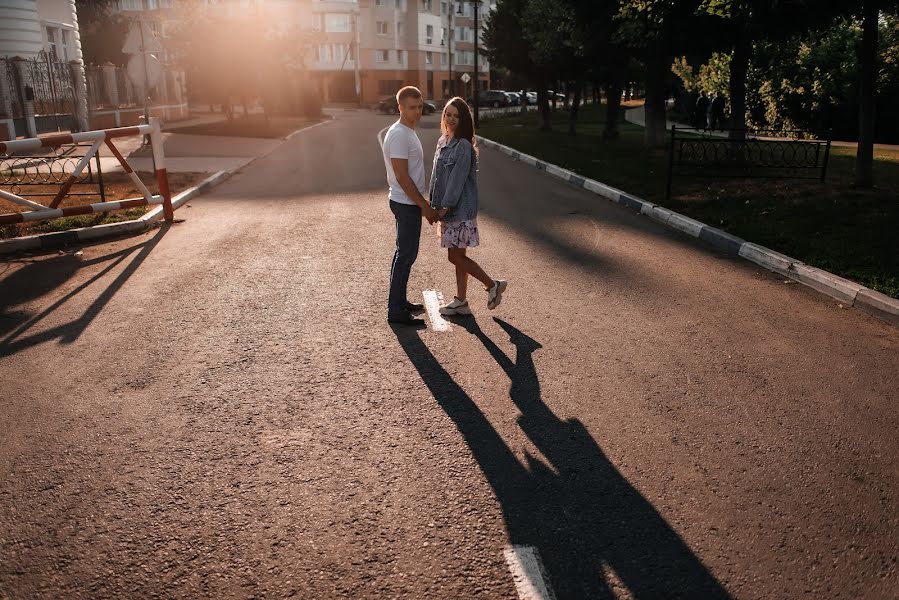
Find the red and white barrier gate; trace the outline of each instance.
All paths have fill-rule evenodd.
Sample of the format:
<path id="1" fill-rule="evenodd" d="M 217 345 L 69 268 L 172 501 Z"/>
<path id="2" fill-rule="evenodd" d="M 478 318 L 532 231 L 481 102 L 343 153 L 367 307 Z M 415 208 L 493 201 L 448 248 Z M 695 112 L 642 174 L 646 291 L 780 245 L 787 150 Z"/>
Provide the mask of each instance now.
<path id="1" fill-rule="evenodd" d="M 0 215 L 0 225 L 24 222 L 48 220 L 68 216 L 112 211 L 139 206 L 162 204 L 166 222 L 172 222 L 174 217 L 163 149 L 163 142 L 159 120 L 151 117 L 149 124 L 137 126 L 0 142 L 0 155 L 85 142 L 93 142 L 87 153 L 79 162 L 48 206 L 44 206 L 7 191 L 0 190 L 0 198 L 33 209 L 29 211 Z M 142 198 L 58 208 L 60 203 L 104 142 L 117 159 L 132 181 L 142 193 Z M 159 195 L 152 195 L 113 143 L 114 138 L 128 137 L 149 134 L 156 168 L 156 177 Z"/>

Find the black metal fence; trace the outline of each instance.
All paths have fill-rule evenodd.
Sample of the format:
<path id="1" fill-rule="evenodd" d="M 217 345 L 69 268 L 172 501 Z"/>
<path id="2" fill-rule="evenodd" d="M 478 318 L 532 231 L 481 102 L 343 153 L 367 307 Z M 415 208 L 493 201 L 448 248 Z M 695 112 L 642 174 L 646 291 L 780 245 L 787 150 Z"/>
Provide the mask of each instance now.
<path id="1" fill-rule="evenodd" d="M 74 83 L 73 65 L 58 60 L 53 56 L 43 51 L 34 59 L 0 58 L 0 76 L 3 80 L 4 97 L 0 103 L 0 118 L 18 119 L 26 117 L 25 102 L 33 102 L 35 117 L 50 117 L 57 129 L 69 126 L 75 114 L 76 94 Z"/>
<path id="2" fill-rule="evenodd" d="M 59 189 L 73 172 L 91 144 L 72 144 L 51 149 L 48 154 L 41 156 L 0 155 L 0 186 L 12 193 L 24 197 L 54 197 Z M 67 195 L 74 196 L 97 196 L 100 202 L 106 202 L 105 189 L 99 154 L 98 152 L 84 169 Z"/>
<path id="3" fill-rule="evenodd" d="M 672 184 L 674 176 L 698 178 L 761 178 L 784 179 L 817 179 L 823 182 L 826 176 L 831 144 L 830 137 L 826 140 L 810 139 L 808 132 L 798 131 L 740 130 L 723 130 L 730 137 L 716 137 L 708 134 L 696 135 L 696 129 L 671 127 L 666 200 L 670 199 Z"/>
<path id="4" fill-rule="evenodd" d="M 80 76 L 80 65 L 75 62 L 64 62 L 45 52 L 41 52 L 37 57 L 29 59 L 0 57 L 0 119 L 12 119 L 19 134 L 27 130 L 28 105 L 33 106 L 33 114 L 38 133 L 63 130 L 77 130 L 76 109 L 76 77 Z M 144 103 L 141 88 L 132 84 L 124 67 L 88 65 L 84 67 L 87 91 L 86 104 L 91 115 L 97 111 L 141 108 Z M 148 92 L 151 106 L 179 104 L 184 102 L 184 73 L 167 67 L 163 71 L 163 79 Z"/>

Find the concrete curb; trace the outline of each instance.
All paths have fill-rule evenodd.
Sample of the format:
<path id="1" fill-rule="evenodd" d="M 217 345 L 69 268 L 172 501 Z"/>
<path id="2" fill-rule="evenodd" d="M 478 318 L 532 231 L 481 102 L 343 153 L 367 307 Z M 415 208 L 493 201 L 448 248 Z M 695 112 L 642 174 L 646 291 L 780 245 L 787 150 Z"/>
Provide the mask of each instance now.
<path id="1" fill-rule="evenodd" d="M 854 306 L 892 325 L 899 326 L 899 300 L 895 299 L 823 270 L 805 264 L 795 259 L 710 226 L 597 181 L 586 178 L 489 139 L 477 136 L 480 145 L 496 150 L 570 184 L 586 190 L 640 213 L 670 228 L 697 239 L 727 254 L 741 257 L 760 266 L 804 284 L 849 306 Z"/>
<path id="2" fill-rule="evenodd" d="M 145 231 L 163 216 L 163 206 L 157 206 L 138 219 L 127 221 L 74 229 L 65 231 L 27 236 L 0 241 L 0 255 L 26 251 L 56 249 L 73 244 L 129 235 Z M 172 199 L 173 209 L 176 209 L 191 199 L 209 190 L 229 177 L 231 173 L 227 171 L 219 171 L 196 185 L 175 195 Z"/>

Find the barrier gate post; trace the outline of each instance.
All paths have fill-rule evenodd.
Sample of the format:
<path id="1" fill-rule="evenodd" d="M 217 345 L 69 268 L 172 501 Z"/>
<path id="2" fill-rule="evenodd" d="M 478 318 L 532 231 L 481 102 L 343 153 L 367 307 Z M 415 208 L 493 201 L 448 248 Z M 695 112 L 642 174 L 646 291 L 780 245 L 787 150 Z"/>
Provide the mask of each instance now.
<path id="1" fill-rule="evenodd" d="M 165 159 L 163 149 L 163 140 L 160 122 L 157 117 L 151 117 L 149 121 L 151 128 L 150 137 L 152 149 L 156 170 L 156 175 L 159 193 L 163 198 L 163 212 L 165 221 L 169 223 L 173 223 L 174 215 L 171 200 L 171 196 L 165 163 Z"/>

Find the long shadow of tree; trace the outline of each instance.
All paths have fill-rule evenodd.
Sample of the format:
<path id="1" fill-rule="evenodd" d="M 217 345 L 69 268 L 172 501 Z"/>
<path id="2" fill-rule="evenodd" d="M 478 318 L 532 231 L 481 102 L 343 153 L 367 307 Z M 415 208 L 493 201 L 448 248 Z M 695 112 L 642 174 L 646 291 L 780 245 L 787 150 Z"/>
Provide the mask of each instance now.
<path id="1" fill-rule="evenodd" d="M 575 419 L 564 421 L 556 417 L 542 400 L 540 385 L 532 355 L 542 345 L 503 320 L 496 319 L 517 349 L 514 362 L 469 318 L 455 321 L 478 338 L 511 380 L 510 397 L 521 413 L 517 423 L 548 461 L 548 465 L 528 453 L 526 465 L 522 465 L 479 408 L 439 363 L 415 331 L 394 328 L 398 340 L 432 394 L 461 432 L 502 505 L 511 544 L 533 546 L 538 550 L 558 598 L 615 598 L 607 570 L 611 570 L 634 598 L 726 599 L 731 597 L 687 545 L 655 509 L 612 464 L 583 425 Z"/>
<path id="2" fill-rule="evenodd" d="M 60 343 L 67 344 L 75 341 L 137 270 L 170 228 L 164 223 L 152 238 L 119 251 L 87 261 L 78 262 L 72 257 L 34 263 L 16 272 L 0 282 L 0 315 L 7 306 L 39 296 L 71 278 L 79 268 L 95 264 L 108 263 L 103 269 L 35 316 L 20 321 L 0 322 L 0 357 L 11 355 L 44 342 L 58 339 Z M 135 252 L 137 253 L 120 274 L 101 292 L 79 318 L 49 329 L 28 335 L 25 334 L 36 327 L 39 323 L 74 297 L 101 279 Z"/>

